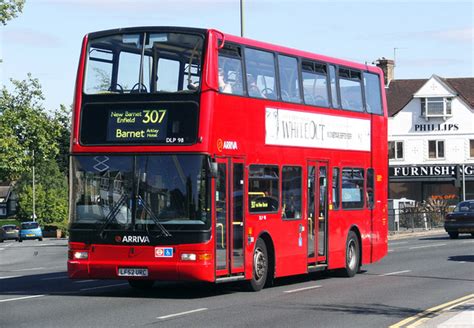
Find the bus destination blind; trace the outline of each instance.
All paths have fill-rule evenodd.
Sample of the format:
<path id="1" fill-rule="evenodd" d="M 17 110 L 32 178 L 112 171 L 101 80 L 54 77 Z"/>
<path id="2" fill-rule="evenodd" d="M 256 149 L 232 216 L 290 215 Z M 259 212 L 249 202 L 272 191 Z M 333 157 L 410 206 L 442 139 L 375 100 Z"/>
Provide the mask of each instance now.
<path id="1" fill-rule="evenodd" d="M 168 134 L 168 118 L 169 114 L 167 109 L 110 109 L 108 113 L 107 141 L 112 142 L 124 142 L 157 141 L 164 142 Z M 184 138 L 180 138 L 184 143 Z M 179 143 L 179 140 L 174 141 Z"/>

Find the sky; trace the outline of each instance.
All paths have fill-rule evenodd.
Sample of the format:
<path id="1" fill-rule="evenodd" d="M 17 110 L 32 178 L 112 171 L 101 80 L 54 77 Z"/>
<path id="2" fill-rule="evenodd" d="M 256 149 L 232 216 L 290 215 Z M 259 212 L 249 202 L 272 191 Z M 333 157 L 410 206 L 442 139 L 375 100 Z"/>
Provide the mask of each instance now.
<path id="1" fill-rule="evenodd" d="M 474 1 L 470 0 L 301 0 L 244 0 L 244 35 L 249 38 L 325 55 L 369 64 L 382 57 L 396 60 L 395 79 L 428 78 L 434 74 L 445 78 L 462 77 L 474 77 Z M 52 112 L 62 104 L 68 106 L 72 104 L 78 60 L 83 36 L 87 33 L 114 28 L 137 26 L 180 26 L 218 29 L 229 34 L 240 35 L 240 0 L 27 0 L 22 14 L 0 27 L 0 84 L 11 88 L 10 79 L 25 80 L 29 72 L 40 81 L 45 96 L 44 107 Z"/>

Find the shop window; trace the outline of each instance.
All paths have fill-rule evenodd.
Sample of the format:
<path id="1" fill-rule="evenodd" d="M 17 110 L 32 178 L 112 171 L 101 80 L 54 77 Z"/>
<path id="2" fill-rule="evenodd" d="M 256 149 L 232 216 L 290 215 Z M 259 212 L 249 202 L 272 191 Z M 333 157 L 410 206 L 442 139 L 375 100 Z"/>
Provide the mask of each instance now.
<path id="1" fill-rule="evenodd" d="M 428 143 L 428 150 L 429 154 L 428 155 L 429 159 L 442 159 L 445 157 L 444 148 L 444 141 L 440 140 L 429 140 Z"/>
<path id="2" fill-rule="evenodd" d="M 469 143 L 470 141 L 470 158 L 474 158 L 474 140 L 470 140 Z"/>
<path id="3" fill-rule="evenodd" d="M 277 212 L 279 208 L 279 170 L 277 166 L 263 165 L 251 165 L 249 169 L 249 210 L 251 213 L 264 212 Z"/>
<path id="4" fill-rule="evenodd" d="M 282 170 L 282 203 L 283 207 L 282 212 L 282 217 L 285 219 L 301 219 L 301 201 L 302 175 L 302 171 L 301 167 L 285 166 Z"/>
<path id="5" fill-rule="evenodd" d="M 403 141 L 389 141 L 388 145 L 389 153 L 389 159 L 393 159 L 400 160 L 404 158 L 403 151 Z"/>

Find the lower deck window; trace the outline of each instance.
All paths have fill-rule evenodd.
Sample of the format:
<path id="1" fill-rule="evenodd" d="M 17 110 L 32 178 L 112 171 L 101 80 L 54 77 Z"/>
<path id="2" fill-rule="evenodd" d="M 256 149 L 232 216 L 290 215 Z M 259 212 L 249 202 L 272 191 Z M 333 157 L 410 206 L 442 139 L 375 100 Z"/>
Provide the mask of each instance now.
<path id="1" fill-rule="evenodd" d="M 249 210 L 251 213 L 262 212 L 277 212 L 279 208 L 279 170 L 278 166 L 262 165 L 251 165 L 249 169 L 249 190 L 248 194 L 249 200 Z"/>
<path id="2" fill-rule="evenodd" d="M 359 168 L 344 168 L 342 171 L 342 194 L 341 198 L 342 202 L 342 209 L 356 209 L 363 208 L 364 204 L 364 170 Z"/>

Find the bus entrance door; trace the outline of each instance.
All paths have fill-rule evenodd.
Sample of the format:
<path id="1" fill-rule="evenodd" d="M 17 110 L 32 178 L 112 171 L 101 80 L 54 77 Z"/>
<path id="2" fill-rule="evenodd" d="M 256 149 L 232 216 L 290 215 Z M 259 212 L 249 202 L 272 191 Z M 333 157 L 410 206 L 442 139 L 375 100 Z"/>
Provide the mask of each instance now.
<path id="1" fill-rule="evenodd" d="M 244 168 L 243 159 L 231 158 L 217 158 L 218 168 L 218 174 L 215 185 L 215 239 L 216 261 L 216 274 L 217 278 L 244 273 L 244 250 L 243 246 L 244 228 L 244 211 L 243 207 L 244 187 Z"/>
<path id="2" fill-rule="evenodd" d="M 308 265 L 311 266 L 326 263 L 327 245 L 327 196 L 328 192 L 327 181 L 327 176 L 328 166 L 326 162 L 316 161 L 308 161 L 307 174 L 308 174 L 307 181 L 307 216 L 308 222 L 307 226 L 308 254 Z"/>

